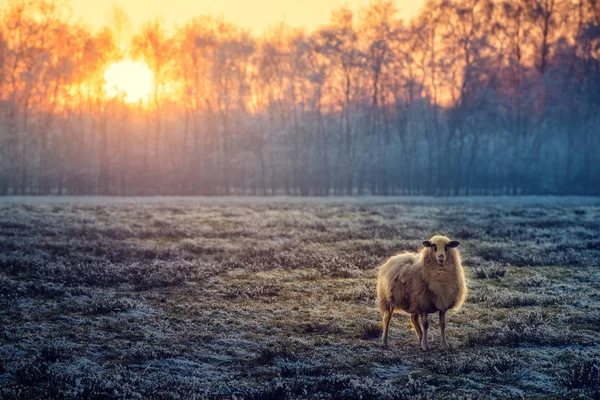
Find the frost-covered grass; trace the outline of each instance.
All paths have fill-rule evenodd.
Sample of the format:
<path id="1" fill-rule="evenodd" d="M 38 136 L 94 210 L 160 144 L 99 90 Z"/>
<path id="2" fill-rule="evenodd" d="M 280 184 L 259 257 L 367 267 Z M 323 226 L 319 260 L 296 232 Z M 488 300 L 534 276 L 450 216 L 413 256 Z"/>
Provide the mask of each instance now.
<path id="1" fill-rule="evenodd" d="M 0 198 L 0 398 L 39 398 L 229 398 L 268 399 L 293 398 L 393 399 L 452 398 L 599 398 L 600 389 L 600 199 L 586 198 L 404 198 L 301 199 L 279 198 Z M 461 310 L 449 313 L 447 334 L 451 350 L 441 352 L 437 317 L 432 315 L 430 335 L 433 351 L 421 352 L 405 314 L 393 318 L 388 349 L 379 345 L 380 327 L 375 301 L 376 266 L 398 251 L 418 249 L 420 242 L 438 231 L 460 240 L 469 289 L 468 301 Z"/>

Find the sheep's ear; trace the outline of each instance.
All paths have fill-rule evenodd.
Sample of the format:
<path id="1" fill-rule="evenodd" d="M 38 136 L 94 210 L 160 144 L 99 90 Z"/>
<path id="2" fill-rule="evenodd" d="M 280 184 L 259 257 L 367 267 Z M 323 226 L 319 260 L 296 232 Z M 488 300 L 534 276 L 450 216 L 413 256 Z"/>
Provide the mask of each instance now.
<path id="1" fill-rule="evenodd" d="M 431 241 L 427 240 L 421 243 L 423 247 L 429 248 L 427 247 L 432 247 L 432 245 Z"/>
<path id="2" fill-rule="evenodd" d="M 460 242 L 458 241 L 451 241 L 446 245 L 450 248 L 455 248 L 459 246 L 460 244 Z"/>

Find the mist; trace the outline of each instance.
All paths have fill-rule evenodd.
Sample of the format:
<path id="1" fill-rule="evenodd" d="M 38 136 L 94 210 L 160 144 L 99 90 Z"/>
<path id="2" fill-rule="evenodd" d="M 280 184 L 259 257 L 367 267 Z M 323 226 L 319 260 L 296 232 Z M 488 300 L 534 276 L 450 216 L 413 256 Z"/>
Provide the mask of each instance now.
<path id="1" fill-rule="evenodd" d="M 374 1 L 361 10 L 334 9 L 329 24 L 309 32 L 279 24 L 260 36 L 213 16 L 190 17 L 189 22 L 171 31 L 161 20 L 148 21 L 126 44 L 121 38 L 129 18 L 115 7 L 112 26 L 97 30 L 72 22 L 64 8 L 52 1 L 13 1 L 2 11 L 0 25 L 0 195 L 230 195 L 291 195 L 314 196 L 341 195 L 600 195 L 598 136 L 600 96 L 600 6 L 593 1 L 527 0 L 496 1 L 488 0 L 429 1 L 413 20 L 401 20 L 393 1 Z M 125 102 L 126 93 L 108 95 L 103 74 L 114 62 L 130 59 L 146 63 L 154 79 L 148 95 L 137 102 Z"/>

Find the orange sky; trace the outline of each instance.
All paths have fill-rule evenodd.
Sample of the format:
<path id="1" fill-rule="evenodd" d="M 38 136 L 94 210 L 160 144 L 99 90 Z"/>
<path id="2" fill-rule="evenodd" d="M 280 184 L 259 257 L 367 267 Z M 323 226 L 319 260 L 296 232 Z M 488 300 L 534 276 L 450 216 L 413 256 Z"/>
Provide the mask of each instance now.
<path id="1" fill-rule="evenodd" d="M 108 24 L 110 11 L 113 4 L 118 4 L 128 15 L 132 23 L 134 31 L 146 21 L 160 16 L 168 26 L 185 23 L 191 17 L 204 14 L 210 14 L 216 16 L 223 15 L 225 19 L 245 28 L 251 28 L 254 33 L 260 33 L 270 26 L 282 21 L 289 25 L 297 27 L 305 27 L 310 30 L 329 21 L 331 11 L 346 5 L 355 10 L 369 4 L 369 0 L 297 0 L 293 1 L 259 0 L 121 0 L 117 2 L 89 0 L 72 0 L 73 18 L 87 23 L 96 28 Z M 409 18 L 417 13 L 424 0 L 396 0 L 397 7 L 404 18 Z"/>

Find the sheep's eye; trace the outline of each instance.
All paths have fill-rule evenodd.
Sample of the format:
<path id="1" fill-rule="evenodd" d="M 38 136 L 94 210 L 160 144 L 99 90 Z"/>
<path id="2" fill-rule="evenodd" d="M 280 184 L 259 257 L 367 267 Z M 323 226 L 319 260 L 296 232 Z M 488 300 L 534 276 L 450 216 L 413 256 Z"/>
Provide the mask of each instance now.
<path id="1" fill-rule="evenodd" d="M 432 246 L 432 247 L 435 253 L 436 251 L 437 253 L 437 247 L 434 243 Z"/>

